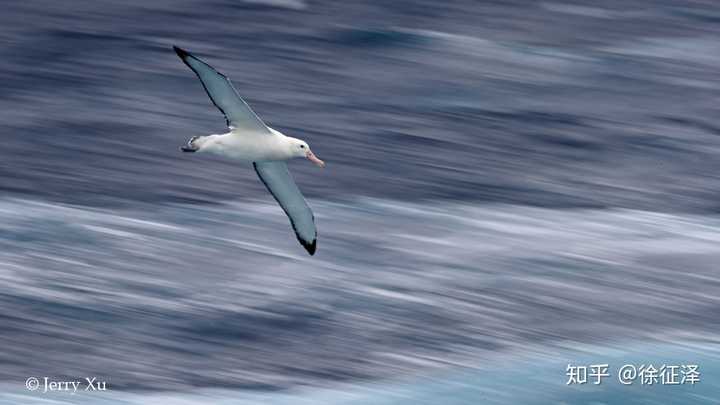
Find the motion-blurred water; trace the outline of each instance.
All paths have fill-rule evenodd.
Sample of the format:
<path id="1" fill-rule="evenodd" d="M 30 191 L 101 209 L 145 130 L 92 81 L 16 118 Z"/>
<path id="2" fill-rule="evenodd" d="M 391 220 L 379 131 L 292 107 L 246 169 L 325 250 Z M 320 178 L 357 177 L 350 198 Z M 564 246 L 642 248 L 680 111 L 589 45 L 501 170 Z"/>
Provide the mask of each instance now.
<path id="1" fill-rule="evenodd" d="M 714 403 L 718 366 L 720 218 L 717 213 L 720 136 L 720 9 L 711 1 L 542 2 L 396 1 L 339 2 L 304 0 L 184 1 L 5 2 L 0 17 L 0 190 L 0 386 L 8 387 L 0 402 L 10 404 L 49 400 L 83 403 L 203 402 L 296 403 L 418 403 L 446 398 L 449 403 L 546 403 L 572 397 L 570 402 Z M 285 217 L 250 169 L 229 161 L 183 155 L 177 150 L 189 137 L 224 131 L 224 122 L 193 75 L 171 51 L 171 44 L 187 47 L 226 74 L 264 120 L 284 133 L 306 139 L 329 167 L 322 171 L 302 161 L 290 167 L 314 209 L 320 234 L 318 255 L 310 258 L 296 242 Z M 643 360 L 660 362 L 681 357 L 705 367 L 704 381 L 692 389 L 592 391 L 591 387 L 566 387 L 565 367 L 586 344 L 599 361 L 623 361 L 612 348 L 633 347 Z M 25 392 L 24 381 L 29 376 L 106 377 L 113 391 L 88 397 Z M 521 354 L 536 361 L 537 379 L 513 399 L 515 379 L 525 374 L 508 360 Z M 677 355 L 678 346 L 690 342 L 695 350 Z M 436 376 L 440 387 L 422 382 L 426 376 Z"/>

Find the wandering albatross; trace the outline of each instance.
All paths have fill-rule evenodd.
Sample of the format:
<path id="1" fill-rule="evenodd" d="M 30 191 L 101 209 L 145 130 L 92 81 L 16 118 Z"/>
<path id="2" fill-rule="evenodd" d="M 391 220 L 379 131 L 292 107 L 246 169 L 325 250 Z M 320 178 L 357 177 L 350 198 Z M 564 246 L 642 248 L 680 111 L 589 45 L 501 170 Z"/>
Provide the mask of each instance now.
<path id="1" fill-rule="evenodd" d="M 198 77 L 211 100 L 225 116 L 230 131 L 228 133 L 193 137 L 180 149 L 184 152 L 209 152 L 245 162 L 252 162 L 254 168 L 261 180 L 288 216 L 298 239 L 311 256 L 315 253 L 317 245 L 317 235 L 312 212 L 290 174 L 285 161 L 298 157 L 305 157 L 320 167 L 325 167 L 324 162 L 315 156 L 305 141 L 287 136 L 267 126 L 238 94 L 228 78 L 203 61 L 175 45 L 173 49 L 182 60 Z"/>

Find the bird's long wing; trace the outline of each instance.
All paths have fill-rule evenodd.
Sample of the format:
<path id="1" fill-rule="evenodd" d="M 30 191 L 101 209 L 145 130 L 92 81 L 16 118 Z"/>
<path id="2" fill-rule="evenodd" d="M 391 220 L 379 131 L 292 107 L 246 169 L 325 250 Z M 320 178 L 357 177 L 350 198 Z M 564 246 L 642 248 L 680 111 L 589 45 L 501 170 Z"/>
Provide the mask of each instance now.
<path id="1" fill-rule="evenodd" d="M 230 128 L 235 128 L 247 131 L 266 133 L 271 134 L 267 127 L 238 94 L 229 79 L 225 76 L 206 63 L 182 49 L 174 46 L 173 48 L 183 62 L 195 72 L 213 103 L 218 107 L 225 116 L 227 124 Z"/>
<path id="2" fill-rule="evenodd" d="M 312 256 L 316 252 L 316 243 L 317 235 L 314 220 L 314 216 L 311 210 L 291 176 L 285 163 L 280 161 L 271 161 L 267 162 L 254 162 L 253 164 L 256 171 L 262 181 L 288 216 L 299 241 Z"/>

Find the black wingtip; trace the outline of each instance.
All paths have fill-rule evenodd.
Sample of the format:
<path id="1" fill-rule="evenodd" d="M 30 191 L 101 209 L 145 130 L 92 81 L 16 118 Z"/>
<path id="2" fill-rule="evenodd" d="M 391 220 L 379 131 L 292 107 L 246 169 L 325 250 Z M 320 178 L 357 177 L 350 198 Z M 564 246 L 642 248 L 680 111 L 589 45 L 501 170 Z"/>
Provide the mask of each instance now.
<path id="1" fill-rule="evenodd" d="M 307 242 L 300 239 L 298 239 L 303 246 L 308 252 L 312 257 L 315 254 L 317 246 L 317 239 L 314 239 L 311 243 L 307 243 Z"/>
<path id="2" fill-rule="evenodd" d="M 188 52 L 183 49 L 176 46 L 173 46 L 173 49 L 176 53 L 181 59 L 185 59 L 186 57 L 191 56 L 189 52 Z"/>

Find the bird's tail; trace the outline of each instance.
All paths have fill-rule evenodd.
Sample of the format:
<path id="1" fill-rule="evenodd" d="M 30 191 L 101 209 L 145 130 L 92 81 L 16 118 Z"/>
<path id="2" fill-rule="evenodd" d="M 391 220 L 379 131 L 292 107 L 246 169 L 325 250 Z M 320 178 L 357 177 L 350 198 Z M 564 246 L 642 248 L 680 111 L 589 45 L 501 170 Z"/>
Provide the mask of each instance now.
<path id="1" fill-rule="evenodd" d="M 195 143 L 195 141 L 199 138 L 201 138 L 198 136 L 194 136 L 188 141 L 186 145 L 184 145 L 179 149 L 184 152 L 196 152 L 199 148 Z"/>

